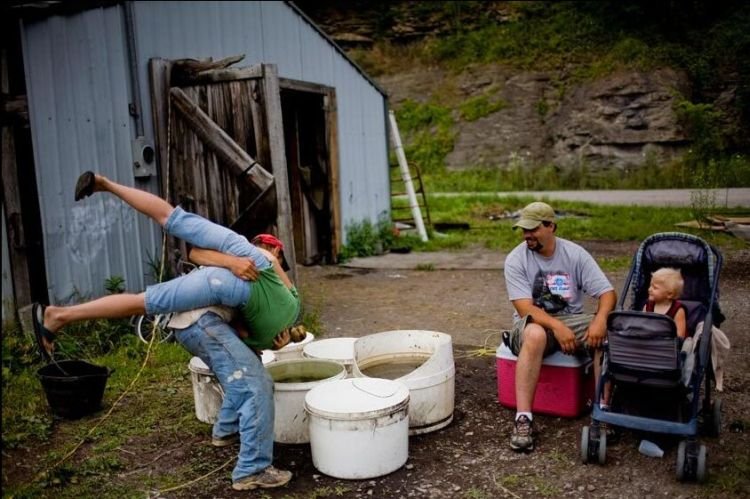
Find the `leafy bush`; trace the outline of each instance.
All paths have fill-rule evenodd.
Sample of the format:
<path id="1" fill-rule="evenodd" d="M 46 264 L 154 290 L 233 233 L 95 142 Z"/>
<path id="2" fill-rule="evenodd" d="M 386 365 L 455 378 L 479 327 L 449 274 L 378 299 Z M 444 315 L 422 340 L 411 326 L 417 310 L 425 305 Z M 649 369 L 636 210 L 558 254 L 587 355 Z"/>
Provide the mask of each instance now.
<path id="1" fill-rule="evenodd" d="M 394 238 L 394 231 L 391 222 L 384 214 L 380 219 L 377 225 L 373 225 L 368 218 L 360 223 L 355 222 L 347 226 L 347 244 L 343 246 L 338 256 L 339 260 L 343 262 L 355 257 L 363 257 L 381 254 L 389 249 L 393 246 Z"/>

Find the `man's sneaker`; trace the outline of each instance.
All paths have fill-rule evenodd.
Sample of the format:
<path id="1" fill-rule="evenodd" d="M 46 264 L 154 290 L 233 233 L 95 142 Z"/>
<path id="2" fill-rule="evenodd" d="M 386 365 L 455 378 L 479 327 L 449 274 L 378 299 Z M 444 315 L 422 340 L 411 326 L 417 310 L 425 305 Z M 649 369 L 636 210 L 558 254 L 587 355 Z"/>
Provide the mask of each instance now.
<path id="1" fill-rule="evenodd" d="M 233 490 L 251 490 L 257 488 L 272 488 L 284 486 L 291 480 L 292 474 L 290 471 L 280 470 L 272 466 L 270 466 L 260 472 L 240 479 L 232 484 Z"/>
<path id="2" fill-rule="evenodd" d="M 510 445 L 513 450 L 520 451 L 525 450 L 530 451 L 534 449 L 533 430 L 533 422 L 526 416 L 520 416 L 515 422 L 515 426 L 510 441 Z"/>
<path id="3" fill-rule="evenodd" d="M 220 437 L 212 436 L 211 444 L 215 447 L 223 447 L 231 445 L 238 441 L 239 441 L 239 433 L 235 433 Z"/>

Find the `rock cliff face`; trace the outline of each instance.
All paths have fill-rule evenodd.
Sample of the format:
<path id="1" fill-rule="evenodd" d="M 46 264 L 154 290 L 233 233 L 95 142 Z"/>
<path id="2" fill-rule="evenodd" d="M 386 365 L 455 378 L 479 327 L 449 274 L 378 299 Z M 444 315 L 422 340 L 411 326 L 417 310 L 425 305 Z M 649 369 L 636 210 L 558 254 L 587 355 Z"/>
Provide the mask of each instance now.
<path id="1" fill-rule="evenodd" d="M 630 72 L 615 74 L 596 81 L 575 85 L 563 92 L 559 90 L 559 81 L 549 74 L 536 72 L 516 72 L 496 66 L 468 69 L 457 75 L 447 75 L 443 70 L 429 69 L 382 77 L 378 79 L 389 95 L 392 106 L 396 107 L 406 99 L 425 102 L 433 95 L 441 93 L 447 79 L 453 78 L 457 97 L 463 99 L 485 94 L 493 88 L 493 99 L 503 99 L 504 108 L 475 121 L 463 121 L 456 115 L 456 136 L 454 149 L 445 160 L 449 169 L 458 169 L 472 167 L 504 167 L 511 163 L 554 164 L 564 167 L 585 164 L 590 168 L 623 168 L 643 164 L 647 157 L 665 159 L 681 153 L 687 145 L 686 138 L 676 119 L 674 105 L 677 92 L 687 93 L 690 87 L 686 76 L 668 68 L 647 73 Z"/>
<path id="2" fill-rule="evenodd" d="M 434 99 L 452 108 L 473 97 L 483 97 L 503 104 L 499 110 L 473 121 L 462 119 L 458 110 L 454 112 L 454 150 L 445 157 L 448 169 L 480 167 L 497 168 L 528 165 L 586 166 L 591 170 L 624 169 L 645 164 L 647 159 L 664 160 L 683 154 L 689 146 L 688 137 L 678 122 L 675 111 L 675 100 L 693 97 L 689 77 L 678 70 L 664 68 L 645 72 L 632 71 L 616 73 L 594 81 L 575 82 L 570 76 L 575 68 L 549 73 L 515 70 L 492 64 L 465 68 L 459 72 L 424 66 L 374 78 L 389 94 L 391 107 L 396 108 L 406 99 L 422 102 Z M 519 12 L 512 2 L 483 1 L 481 17 L 475 12 L 477 4 L 470 2 L 401 2 L 379 3 L 362 0 L 300 0 L 302 8 L 342 47 L 369 50 L 380 39 L 401 45 L 450 33 L 458 26 L 469 32 L 482 17 L 500 24 L 516 20 Z M 735 76 L 727 75 L 724 83 L 708 93 L 704 87 L 701 101 L 712 103 L 726 115 L 726 128 L 731 129 L 741 122 L 738 112 Z"/>

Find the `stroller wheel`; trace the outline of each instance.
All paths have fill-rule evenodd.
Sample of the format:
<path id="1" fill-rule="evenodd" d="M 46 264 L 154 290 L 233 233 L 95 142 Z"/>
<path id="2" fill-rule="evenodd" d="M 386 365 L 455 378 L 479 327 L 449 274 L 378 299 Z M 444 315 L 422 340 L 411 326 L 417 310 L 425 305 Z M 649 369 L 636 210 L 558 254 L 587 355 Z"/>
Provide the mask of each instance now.
<path id="1" fill-rule="evenodd" d="M 717 398 L 713 404 L 711 418 L 711 424 L 709 427 L 710 436 L 714 437 L 718 437 L 720 433 L 721 429 L 721 422 L 722 400 Z"/>
<path id="2" fill-rule="evenodd" d="M 676 470 L 676 474 L 677 480 L 682 482 L 686 480 L 689 474 L 686 468 L 688 464 L 686 459 L 687 451 L 687 441 L 684 440 L 679 442 L 677 453 Z"/>
<path id="3" fill-rule="evenodd" d="M 606 453 L 607 439 L 606 432 L 602 431 L 600 433 L 598 445 L 598 453 L 597 457 L 599 465 L 604 465 L 606 462 Z"/>
<path id="4" fill-rule="evenodd" d="M 696 481 L 699 483 L 704 483 L 707 477 L 707 450 L 705 445 L 700 445 L 699 448 L 696 462 L 695 475 Z"/>
<path id="5" fill-rule="evenodd" d="M 583 464 L 587 464 L 589 460 L 589 456 L 590 430 L 589 426 L 584 426 L 582 429 L 580 448 L 580 453 L 581 459 Z"/>

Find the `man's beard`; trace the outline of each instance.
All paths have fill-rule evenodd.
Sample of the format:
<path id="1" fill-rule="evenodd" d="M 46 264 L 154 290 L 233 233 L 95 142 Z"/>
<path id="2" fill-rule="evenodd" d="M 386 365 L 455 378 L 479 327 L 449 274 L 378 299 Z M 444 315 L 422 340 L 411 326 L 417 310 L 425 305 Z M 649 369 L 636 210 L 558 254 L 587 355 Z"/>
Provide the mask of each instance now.
<path id="1" fill-rule="evenodd" d="M 544 247 L 538 239 L 533 239 L 531 240 L 535 242 L 535 246 L 531 246 L 529 243 L 529 239 L 526 240 L 527 248 L 533 251 L 539 253 Z"/>

